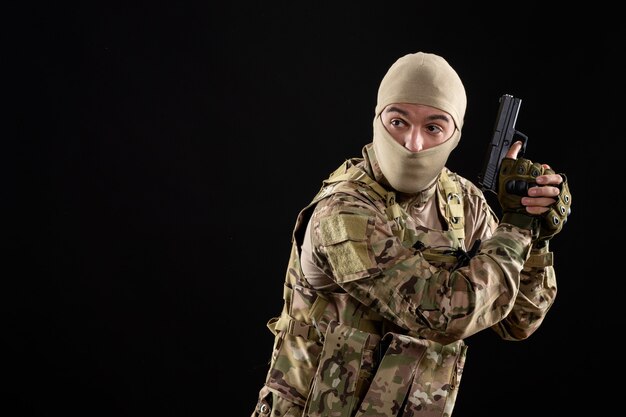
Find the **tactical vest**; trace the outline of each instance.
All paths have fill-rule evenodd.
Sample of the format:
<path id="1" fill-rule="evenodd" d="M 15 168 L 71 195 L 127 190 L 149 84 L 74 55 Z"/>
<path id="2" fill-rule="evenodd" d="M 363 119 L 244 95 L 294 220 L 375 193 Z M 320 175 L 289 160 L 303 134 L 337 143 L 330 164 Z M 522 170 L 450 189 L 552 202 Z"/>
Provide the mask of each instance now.
<path id="1" fill-rule="evenodd" d="M 284 303 L 281 315 L 270 320 L 267 325 L 275 336 L 274 348 L 265 385 L 275 394 L 303 409 L 303 416 L 330 416 L 352 417 L 409 415 L 416 416 L 450 416 L 454 404 L 465 359 L 466 347 L 462 340 L 446 345 L 404 334 L 374 311 L 361 304 L 344 292 L 324 292 L 315 290 L 305 280 L 300 264 L 299 249 L 303 233 L 313 208 L 321 200 L 336 192 L 345 192 L 380 206 L 383 201 L 386 217 L 395 224 L 394 233 L 402 242 L 414 243 L 405 226 L 407 214 L 396 201 L 394 192 L 387 190 L 356 166 L 357 159 L 348 160 L 325 180 L 318 194 L 299 214 L 294 229 L 292 248 L 284 284 Z M 444 171 L 438 181 L 439 200 L 444 201 L 445 207 L 440 207 L 445 216 L 450 231 L 457 239 L 459 247 L 463 247 L 464 234 L 463 199 L 458 181 Z M 454 256 L 437 253 L 424 254 L 427 260 L 438 262 L 451 262 L 457 260 Z"/>

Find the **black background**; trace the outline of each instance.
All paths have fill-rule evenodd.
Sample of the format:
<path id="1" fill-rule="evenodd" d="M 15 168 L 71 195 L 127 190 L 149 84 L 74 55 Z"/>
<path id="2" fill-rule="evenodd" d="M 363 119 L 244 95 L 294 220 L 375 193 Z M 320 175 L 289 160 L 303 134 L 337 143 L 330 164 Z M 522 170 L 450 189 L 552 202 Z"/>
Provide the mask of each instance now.
<path id="1" fill-rule="evenodd" d="M 523 99 L 516 127 L 530 138 L 526 156 L 568 174 L 574 201 L 571 219 L 553 243 L 560 295 L 542 327 L 525 342 L 503 342 L 490 330 L 470 337 L 467 362 L 454 416 L 553 416 L 568 407 L 598 415 L 610 409 L 615 389 L 606 378 L 619 363 L 611 321 L 620 296 L 609 268 L 620 257 L 612 217 L 620 215 L 600 189 L 622 176 L 618 77 L 619 31 L 611 22 L 616 13 L 596 4 L 577 9 L 545 11 L 544 2 L 515 4 L 508 11 L 467 2 L 460 6 L 416 2 L 407 4 L 347 2 L 324 7 L 316 2 L 263 2 L 229 5 L 194 1 L 169 6 L 157 3 L 22 6 L 7 30 L 9 65 L 17 72 L 5 80 L 15 98 L 10 103 L 15 115 L 6 155 L 8 206 L 15 215 L 7 218 L 3 301 L 4 407 L 15 409 L 13 415 L 145 416 L 250 415 L 266 372 L 273 339 L 264 324 L 282 309 L 282 285 L 290 247 L 290 235 L 297 212 L 311 199 L 327 175 L 369 141 L 377 87 L 387 68 L 400 56 L 419 50 L 443 55 L 463 79 L 469 97 L 463 137 L 447 166 L 475 180 L 490 136 L 500 96 L 506 92 Z"/>

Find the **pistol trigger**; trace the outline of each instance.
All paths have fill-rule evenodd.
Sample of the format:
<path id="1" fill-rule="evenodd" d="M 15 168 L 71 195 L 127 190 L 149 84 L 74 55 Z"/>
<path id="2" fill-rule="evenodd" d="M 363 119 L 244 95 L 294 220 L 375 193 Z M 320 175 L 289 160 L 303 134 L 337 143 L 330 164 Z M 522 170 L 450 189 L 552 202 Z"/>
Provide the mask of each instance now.
<path id="1" fill-rule="evenodd" d="M 524 134 L 518 131 L 515 131 L 515 136 L 522 142 L 522 146 L 518 154 L 518 157 L 523 157 L 525 154 L 528 137 Z"/>

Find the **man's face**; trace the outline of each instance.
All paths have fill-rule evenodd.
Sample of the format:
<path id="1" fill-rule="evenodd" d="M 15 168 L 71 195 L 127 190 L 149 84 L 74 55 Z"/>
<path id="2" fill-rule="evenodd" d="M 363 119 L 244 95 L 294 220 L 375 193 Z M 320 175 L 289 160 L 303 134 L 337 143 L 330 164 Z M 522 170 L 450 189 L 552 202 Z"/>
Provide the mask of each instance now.
<path id="1" fill-rule="evenodd" d="M 430 106 L 417 104 L 399 103 L 393 103 L 385 107 L 381 115 L 381 120 L 386 129 L 396 142 L 403 146 L 411 152 L 419 152 L 436 146 L 444 142 L 451 137 L 455 130 L 454 122 L 451 116 L 446 112 Z"/>

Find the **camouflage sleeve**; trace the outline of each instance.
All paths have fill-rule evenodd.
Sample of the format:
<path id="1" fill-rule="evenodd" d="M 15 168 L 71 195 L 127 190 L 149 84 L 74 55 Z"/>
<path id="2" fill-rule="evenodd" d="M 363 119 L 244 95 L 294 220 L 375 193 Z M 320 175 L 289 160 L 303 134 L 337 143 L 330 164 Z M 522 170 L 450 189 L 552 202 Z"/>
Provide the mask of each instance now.
<path id="1" fill-rule="evenodd" d="M 531 236 L 527 231 L 505 224 L 497 226 L 491 237 L 483 241 L 480 252 L 464 267 L 451 271 L 433 266 L 425 259 L 420 251 L 404 246 L 394 234 L 391 225 L 379 210 L 355 199 L 333 196 L 316 208 L 313 217 L 312 242 L 316 263 L 347 292 L 360 301 L 410 333 L 446 343 L 467 337 L 481 330 L 494 326 L 511 312 L 519 290 L 521 271 L 530 252 Z"/>
<path id="2" fill-rule="evenodd" d="M 548 311 L 554 302 L 557 290 L 555 272 L 553 266 L 553 254 L 546 246 L 540 249 L 533 248 L 522 270 L 519 291 L 515 300 L 513 308 L 507 317 L 492 327 L 504 340 L 521 340 L 530 336 L 540 326 Z M 469 246 L 477 239 L 485 239 L 492 235 L 498 224 L 497 216 L 489 207 L 481 192 L 470 184 L 466 184 L 471 200 L 465 205 L 466 227 L 466 234 Z"/>
<path id="3" fill-rule="evenodd" d="M 504 340 L 522 340 L 534 333 L 541 324 L 546 316 L 548 311 L 553 304 L 557 293 L 557 286 L 555 273 L 553 265 L 553 254 L 546 245 L 543 249 L 532 249 L 530 256 L 524 265 L 521 275 L 520 289 L 511 313 L 502 321 L 492 327 Z"/>

